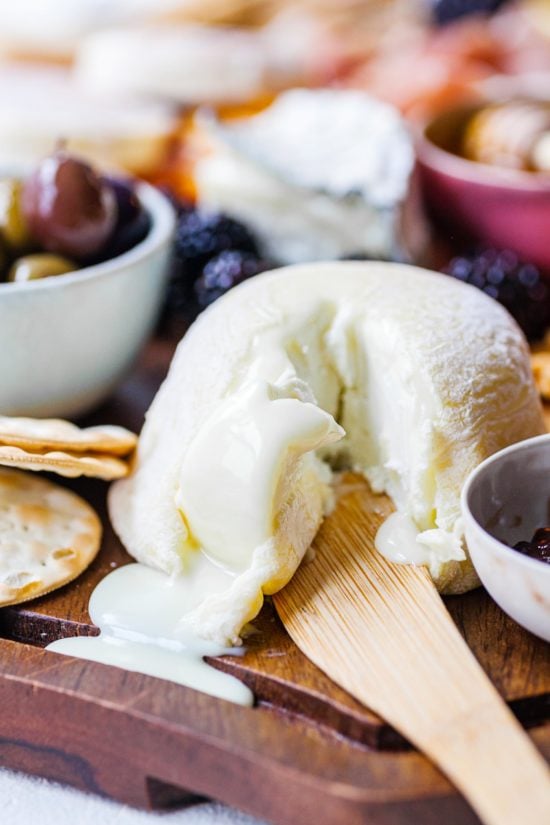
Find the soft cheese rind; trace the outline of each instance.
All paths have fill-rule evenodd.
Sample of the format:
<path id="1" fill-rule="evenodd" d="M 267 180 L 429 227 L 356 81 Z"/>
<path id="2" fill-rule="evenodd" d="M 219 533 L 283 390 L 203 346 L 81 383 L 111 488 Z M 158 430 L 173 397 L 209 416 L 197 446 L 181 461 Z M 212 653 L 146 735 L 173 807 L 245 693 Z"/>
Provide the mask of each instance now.
<path id="1" fill-rule="evenodd" d="M 203 636 L 234 641 L 262 604 L 262 594 L 278 590 L 292 575 L 313 538 L 330 501 L 327 467 L 311 451 L 343 460 L 366 476 L 375 489 L 389 493 L 401 511 L 412 517 L 429 552 L 429 567 L 440 590 L 458 593 L 478 583 L 463 546 L 459 502 L 463 479 L 482 459 L 503 446 L 544 431 L 541 409 L 531 377 L 527 346 L 517 326 L 504 309 L 481 292 L 447 277 L 403 265 L 341 262 L 290 267 L 259 276 L 230 292 L 199 317 L 179 346 L 167 378 L 150 408 L 140 441 L 134 475 L 111 488 L 110 510 L 114 526 L 129 551 L 139 560 L 169 572 L 184 572 L 202 547 L 213 562 L 233 572 L 232 586 L 223 593 L 211 595 L 188 619 Z"/>
<path id="2" fill-rule="evenodd" d="M 424 252 L 426 233 L 418 203 L 414 175 L 414 152 L 411 138 L 397 110 L 361 91 L 326 89 L 292 89 L 279 95 L 271 105 L 254 116 L 226 121 L 199 113 L 198 124 L 203 146 L 194 167 L 193 174 L 199 204 L 206 209 L 222 211 L 237 218 L 252 228 L 267 256 L 278 263 L 288 264 L 362 256 L 392 260 L 419 260 Z"/>

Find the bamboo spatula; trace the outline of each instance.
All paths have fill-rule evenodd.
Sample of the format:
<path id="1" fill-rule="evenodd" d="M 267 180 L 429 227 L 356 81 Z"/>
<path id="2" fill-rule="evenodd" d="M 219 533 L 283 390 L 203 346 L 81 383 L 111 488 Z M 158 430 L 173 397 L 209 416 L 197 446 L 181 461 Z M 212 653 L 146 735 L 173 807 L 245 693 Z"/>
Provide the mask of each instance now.
<path id="1" fill-rule="evenodd" d="M 492 685 L 458 631 L 424 568 L 390 563 L 374 549 L 374 538 L 380 524 L 394 508 L 387 497 L 373 495 L 363 479 L 348 475 L 349 493 L 342 495 L 333 514 L 327 518 L 314 543 L 315 560 L 300 567 L 289 584 L 274 597 L 276 608 L 290 636 L 304 653 L 333 680 L 389 722 L 435 762 L 464 795 L 486 825 L 550 825 L 550 778 L 544 761 Z"/>

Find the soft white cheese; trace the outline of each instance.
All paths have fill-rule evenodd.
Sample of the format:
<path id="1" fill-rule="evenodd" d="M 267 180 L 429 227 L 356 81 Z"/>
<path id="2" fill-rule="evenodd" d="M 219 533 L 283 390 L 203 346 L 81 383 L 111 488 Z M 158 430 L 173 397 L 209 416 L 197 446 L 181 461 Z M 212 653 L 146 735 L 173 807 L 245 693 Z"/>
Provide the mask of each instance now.
<path id="1" fill-rule="evenodd" d="M 207 208 L 218 209 L 233 215 L 250 225 L 261 239 L 266 254 L 283 264 L 361 255 L 399 260 L 418 256 L 424 241 L 420 216 L 416 215 L 413 231 L 405 230 L 405 208 L 410 208 L 412 175 L 414 160 L 412 141 L 402 120 L 394 108 L 359 91 L 295 89 L 281 94 L 272 105 L 255 116 L 223 123 L 204 113 L 198 122 L 205 131 L 210 150 L 197 161 L 194 173 L 199 203 Z"/>
<path id="2" fill-rule="evenodd" d="M 170 573 L 185 575 L 198 556 L 221 568 L 232 578 L 223 592 L 207 593 L 188 610 L 182 609 L 182 621 L 199 635 L 223 643 L 237 643 L 242 626 L 258 612 L 264 595 L 275 592 L 290 579 L 309 546 L 330 504 L 330 468 L 325 460 L 350 466 L 365 475 L 375 490 L 389 494 L 405 520 L 396 525 L 401 535 L 415 538 L 399 549 L 410 560 L 427 564 L 441 590 L 459 592 L 477 583 L 465 551 L 460 514 L 460 491 L 467 474 L 489 454 L 510 443 L 545 431 L 539 401 L 531 376 L 528 350 L 520 331 L 505 310 L 482 292 L 448 277 L 401 265 L 350 262 L 291 267 L 252 279 L 226 295 L 200 316 L 180 345 L 167 378 L 149 412 L 140 440 L 134 474 L 111 488 L 110 510 L 116 530 L 131 553 L 139 560 Z"/>

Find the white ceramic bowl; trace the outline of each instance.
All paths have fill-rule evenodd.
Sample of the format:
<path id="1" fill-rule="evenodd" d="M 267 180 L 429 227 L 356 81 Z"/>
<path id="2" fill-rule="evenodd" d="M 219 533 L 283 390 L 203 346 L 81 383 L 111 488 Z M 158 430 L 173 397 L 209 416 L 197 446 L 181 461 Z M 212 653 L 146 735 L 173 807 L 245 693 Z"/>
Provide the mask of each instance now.
<path id="1" fill-rule="evenodd" d="M 494 599 L 506 613 L 537 636 L 550 642 L 550 565 L 523 555 L 510 547 L 521 540 L 530 540 L 537 528 L 550 525 L 550 434 L 517 443 L 495 454 L 480 464 L 467 480 L 462 493 L 462 507 L 467 545 L 474 565 L 483 584 Z"/>
<path id="2" fill-rule="evenodd" d="M 113 259 L 68 274 L 27 283 L 0 283 L 0 414 L 17 415 L 74 417 L 92 408 L 107 396 L 130 366 L 151 330 L 159 311 L 164 292 L 175 219 L 174 211 L 168 199 L 151 186 L 141 183 L 135 188 L 142 204 L 151 216 L 151 228 L 145 239 L 127 252 Z"/>

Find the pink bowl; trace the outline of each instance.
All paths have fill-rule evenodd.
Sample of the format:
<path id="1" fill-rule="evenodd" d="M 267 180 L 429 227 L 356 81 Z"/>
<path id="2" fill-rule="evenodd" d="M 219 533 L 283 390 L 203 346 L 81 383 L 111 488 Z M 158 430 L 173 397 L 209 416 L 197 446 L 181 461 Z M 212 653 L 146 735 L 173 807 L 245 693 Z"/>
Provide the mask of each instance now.
<path id="1" fill-rule="evenodd" d="M 427 125 L 418 139 L 417 148 L 420 179 L 427 205 L 435 220 L 443 224 L 448 232 L 467 236 L 472 241 L 503 249 L 512 249 L 523 259 L 550 271 L 550 175 L 501 168 L 467 160 L 457 154 L 458 142 L 467 118 L 478 108 L 479 104 L 441 113 Z"/>

